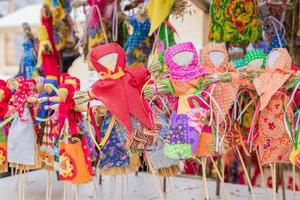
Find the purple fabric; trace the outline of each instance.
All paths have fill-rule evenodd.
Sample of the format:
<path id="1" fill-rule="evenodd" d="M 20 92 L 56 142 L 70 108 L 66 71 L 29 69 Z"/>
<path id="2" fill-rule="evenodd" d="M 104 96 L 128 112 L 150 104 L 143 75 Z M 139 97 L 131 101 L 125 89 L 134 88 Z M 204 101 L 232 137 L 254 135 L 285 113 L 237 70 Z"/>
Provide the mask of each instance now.
<path id="1" fill-rule="evenodd" d="M 198 58 L 198 54 L 194 46 L 191 42 L 184 42 L 186 43 L 181 43 L 174 45 L 170 47 L 166 50 L 165 59 L 166 65 L 168 66 L 169 72 L 169 76 L 174 79 L 184 81 L 190 81 L 205 74 L 207 74 L 206 73 L 205 69 L 200 66 Z M 182 66 L 174 62 L 173 57 L 180 52 L 189 52 L 193 53 L 193 57 L 191 61 L 188 65 L 184 66 Z"/>
<path id="2" fill-rule="evenodd" d="M 198 148 L 198 144 L 199 136 L 198 132 L 192 127 L 188 125 L 189 117 L 185 114 L 180 114 L 172 113 L 170 126 L 169 130 L 170 134 L 170 144 L 190 144 L 192 147 L 193 152 L 196 152 Z"/>

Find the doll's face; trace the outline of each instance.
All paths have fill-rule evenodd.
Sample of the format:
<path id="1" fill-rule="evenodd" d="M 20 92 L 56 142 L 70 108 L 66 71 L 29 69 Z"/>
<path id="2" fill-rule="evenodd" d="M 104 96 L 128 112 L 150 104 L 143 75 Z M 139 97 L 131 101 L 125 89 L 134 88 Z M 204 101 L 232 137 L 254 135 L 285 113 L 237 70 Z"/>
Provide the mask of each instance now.
<path id="1" fill-rule="evenodd" d="M 37 92 L 38 94 L 39 92 L 39 94 L 43 92 L 44 88 L 44 86 L 43 82 L 37 82 L 36 86 Z"/>
<path id="2" fill-rule="evenodd" d="M 2 102 L 4 98 L 4 90 L 0 89 L 0 102 Z"/>
<path id="3" fill-rule="evenodd" d="M 18 90 L 19 86 L 19 84 L 17 80 L 13 79 L 11 81 L 10 79 L 7 83 L 8 88 L 12 90 Z"/>
<path id="4" fill-rule="evenodd" d="M 60 88 L 58 91 L 58 97 L 62 100 L 60 101 L 65 102 L 68 94 L 68 90 L 65 88 Z"/>
<path id="5" fill-rule="evenodd" d="M 172 57 L 174 58 L 172 58 L 175 63 L 181 66 L 185 66 L 189 65 L 192 61 L 194 54 L 192 52 L 188 51 L 183 51 L 178 53 L 177 53 Z"/>
<path id="6" fill-rule="evenodd" d="M 48 84 L 45 84 L 44 86 L 44 90 L 47 94 L 51 94 L 53 90 L 52 85 Z"/>

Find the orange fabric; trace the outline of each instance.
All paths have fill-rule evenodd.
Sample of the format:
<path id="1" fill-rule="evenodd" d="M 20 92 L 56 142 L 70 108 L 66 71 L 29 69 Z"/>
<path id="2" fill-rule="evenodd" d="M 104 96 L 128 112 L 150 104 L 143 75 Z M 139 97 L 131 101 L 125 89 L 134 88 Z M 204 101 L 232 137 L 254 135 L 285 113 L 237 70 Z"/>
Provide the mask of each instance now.
<path id="1" fill-rule="evenodd" d="M 214 138 L 212 133 L 211 132 L 207 132 L 204 131 L 200 134 L 199 138 L 199 142 L 197 156 L 204 156 L 208 157 L 210 156 L 214 156 Z"/>
<path id="2" fill-rule="evenodd" d="M 233 65 L 229 63 L 229 59 L 227 51 L 224 45 L 222 44 L 215 44 L 211 43 L 207 45 L 201 50 L 201 53 L 203 65 L 203 66 L 208 72 L 212 74 L 226 72 L 235 72 L 235 69 Z M 229 111 L 238 92 L 239 86 L 239 84 L 235 83 L 215 83 L 217 84 L 211 86 L 210 89 L 214 88 L 212 95 L 220 107 L 222 111 L 222 113 L 220 113 L 220 120 L 222 120 L 222 122 Z M 222 52 L 224 56 L 223 60 L 219 66 L 215 66 L 211 59 L 210 60 L 209 54 L 214 51 L 217 51 Z M 217 116 L 218 111 L 215 105 L 213 103 L 213 107 L 215 116 Z M 235 81 L 237 76 L 237 75 L 233 73 L 233 77 Z"/>
<path id="3" fill-rule="evenodd" d="M 269 104 L 262 110 L 260 114 L 258 123 L 259 127 L 259 150 L 262 164 L 268 164 L 273 162 L 282 163 L 289 163 L 289 156 L 292 150 L 293 145 L 292 144 L 284 125 L 284 116 L 282 104 L 284 103 L 289 120 L 292 121 L 293 117 L 293 111 L 291 107 L 286 107 L 289 100 L 288 95 L 276 93 L 269 102 Z"/>
<path id="4" fill-rule="evenodd" d="M 84 153 L 83 152 L 81 142 L 80 142 L 73 144 L 63 142 L 59 145 L 61 146 L 60 157 L 60 174 L 61 180 L 64 180 L 69 181 L 74 184 L 82 184 L 90 182 L 92 178 L 88 170 L 87 164 L 85 161 Z"/>
<path id="5" fill-rule="evenodd" d="M 0 142 L 0 173 L 6 172 L 7 170 L 7 143 L 5 142 Z"/>
<path id="6" fill-rule="evenodd" d="M 192 94 L 193 94 L 194 90 L 198 88 L 200 83 L 201 79 L 194 79 L 188 82 L 179 81 L 177 80 L 171 79 L 170 81 L 172 85 L 175 92 L 175 94 L 174 96 L 178 97 L 183 95 Z"/>
<path id="7" fill-rule="evenodd" d="M 267 62 L 267 70 L 257 78 L 255 79 L 253 83 L 259 96 L 260 96 L 260 110 L 263 110 L 268 104 L 274 94 L 279 90 L 292 74 L 292 71 L 290 71 L 292 62 L 292 59 L 287 50 L 288 49 L 281 48 L 277 48 L 279 49 L 273 49 L 270 53 L 270 54 L 274 51 L 279 51 L 279 55 L 273 66 L 268 66 L 268 59 Z"/>

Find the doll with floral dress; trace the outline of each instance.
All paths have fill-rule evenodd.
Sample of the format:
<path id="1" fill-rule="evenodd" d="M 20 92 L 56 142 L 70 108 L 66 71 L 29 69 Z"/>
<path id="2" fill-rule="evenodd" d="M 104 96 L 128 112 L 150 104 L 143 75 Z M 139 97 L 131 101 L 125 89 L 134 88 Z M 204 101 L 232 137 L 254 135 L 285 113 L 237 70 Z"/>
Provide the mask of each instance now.
<path id="1" fill-rule="evenodd" d="M 258 125 L 258 147 L 262 165 L 276 163 L 289 163 L 289 157 L 292 150 L 292 143 L 291 138 L 293 138 L 293 132 L 286 127 L 286 123 L 290 122 L 291 126 L 294 123 L 292 122 L 293 116 L 292 105 L 289 103 L 290 99 L 282 87 L 285 82 L 291 77 L 292 73 L 291 67 L 292 63 L 291 57 L 286 49 L 282 48 L 278 48 L 271 51 L 267 57 L 266 64 L 266 71 L 254 80 L 253 84 L 260 98 Z"/>

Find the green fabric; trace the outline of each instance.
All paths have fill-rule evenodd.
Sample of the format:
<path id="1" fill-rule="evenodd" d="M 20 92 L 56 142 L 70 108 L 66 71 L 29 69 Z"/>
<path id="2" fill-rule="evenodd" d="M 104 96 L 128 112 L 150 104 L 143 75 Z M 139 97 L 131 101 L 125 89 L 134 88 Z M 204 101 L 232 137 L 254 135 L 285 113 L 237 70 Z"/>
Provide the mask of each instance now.
<path id="1" fill-rule="evenodd" d="M 168 157 L 174 159 L 187 159 L 192 158 L 192 146 L 189 144 L 166 144 L 164 147 L 164 154 Z"/>
<path id="2" fill-rule="evenodd" d="M 234 67 L 238 69 L 238 68 L 242 68 L 242 67 L 246 66 L 246 64 L 245 59 L 240 59 L 232 61 L 232 63 L 234 66 Z"/>
<path id="3" fill-rule="evenodd" d="M 5 135 L 0 135 L 0 142 L 6 142 L 7 140 L 7 136 Z"/>
<path id="4" fill-rule="evenodd" d="M 266 55 L 263 50 L 259 49 L 253 49 L 255 50 L 248 51 L 245 56 L 245 62 L 247 66 L 251 61 L 258 59 L 262 59 L 263 61 L 262 67 L 263 69 L 265 68 L 266 60 Z"/>
<path id="5" fill-rule="evenodd" d="M 168 89 L 168 92 L 173 95 L 175 94 L 175 91 L 170 81 L 171 80 L 165 79 L 160 82 L 165 85 Z"/>
<path id="6" fill-rule="evenodd" d="M 210 31 L 209 36 L 210 40 L 218 42 L 226 41 L 227 42 L 247 42 L 256 41 L 260 39 L 261 33 L 258 15 L 258 9 L 256 0 L 246 0 L 248 1 L 240 0 L 212 0 L 210 8 Z"/>

